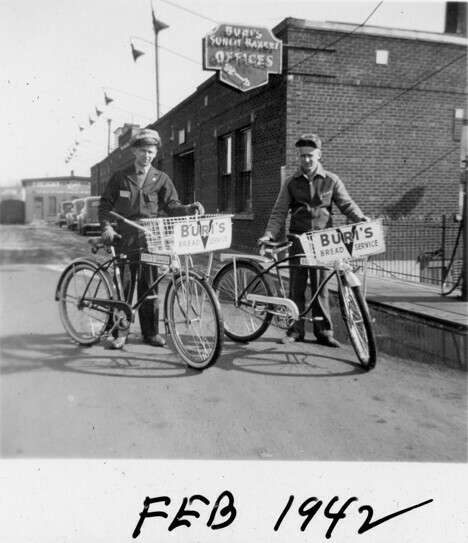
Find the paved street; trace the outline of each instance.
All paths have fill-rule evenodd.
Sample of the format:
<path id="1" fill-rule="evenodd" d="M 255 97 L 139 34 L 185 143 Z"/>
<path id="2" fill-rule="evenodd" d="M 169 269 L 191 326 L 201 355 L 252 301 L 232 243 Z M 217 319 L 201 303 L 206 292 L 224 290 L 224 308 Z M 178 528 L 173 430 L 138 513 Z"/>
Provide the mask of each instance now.
<path id="1" fill-rule="evenodd" d="M 1 307 L 1 456 L 5 458 L 53 457 L 70 458 L 198 459 L 241 460 L 330 460 L 466 462 L 466 375 L 459 371 L 381 355 L 374 371 L 363 374 L 351 349 L 332 350 L 315 344 L 312 339 L 304 344 L 283 346 L 275 342 L 281 332 L 272 328 L 263 338 L 245 346 L 226 341 L 224 351 L 216 365 L 202 373 L 186 368 L 169 343 L 161 350 L 141 344 L 138 326 L 133 325 L 129 344 L 123 352 L 108 351 L 105 343 L 85 349 L 71 343 L 61 324 L 53 291 L 65 262 L 88 251 L 87 240 L 58 227 L 1 226 L 0 233 L 3 260 L 0 267 Z"/>

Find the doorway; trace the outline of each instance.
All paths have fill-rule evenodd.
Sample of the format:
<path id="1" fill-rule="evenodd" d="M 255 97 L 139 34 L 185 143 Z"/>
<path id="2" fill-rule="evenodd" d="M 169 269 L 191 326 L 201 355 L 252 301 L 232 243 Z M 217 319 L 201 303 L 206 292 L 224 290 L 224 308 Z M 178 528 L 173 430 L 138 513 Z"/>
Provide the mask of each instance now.
<path id="1" fill-rule="evenodd" d="M 194 150 L 178 155 L 174 156 L 174 183 L 182 204 L 187 204 L 195 202 L 195 190 L 194 167 Z M 200 200 L 200 194 L 196 197 Z"/>
<path id="2" fill-rule="evenodd" d="M 41 197 L 34 197 L 34 203 L 33 220 L 43 220 L 44 218 L 43 198 Z"/>

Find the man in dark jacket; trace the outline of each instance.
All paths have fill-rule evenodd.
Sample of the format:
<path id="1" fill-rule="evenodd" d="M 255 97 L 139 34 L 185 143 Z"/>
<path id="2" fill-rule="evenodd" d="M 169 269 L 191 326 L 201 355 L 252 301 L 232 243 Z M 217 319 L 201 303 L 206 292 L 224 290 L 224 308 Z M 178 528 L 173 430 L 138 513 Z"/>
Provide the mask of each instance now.
<path id="1" fill-rule="evenodd" d="M 128 168 L 114 173 L 107 184 L 101 197 L 98 212 L 104 242 L 109 245 L 115 244 L 117 254 L 146 247 L 144 233 L 122 222 L 118 223 L 118 231 L 114 230 L 109 212 L 114 211 L 133 222 L 143 218 L 155 218 L 161 215 L 170 216 L 192 215 L 198 212 L 204 215 L 204 207 L 198 202 L 183 206 L 179 200 L 176 189 L 168 175 L 153 168 L 152 163 L 156 156 L 160 140 L 159 134 L 154 130 L 142 129 L 131 139 L 131 148 L 135 158 L 134 164 Z M 132 300 L 136 280 L 138 274 L 138 283 L 137 296 L 141 296 L 157 278 L 157 268 L 149 265 L 140 265 L 139 252 L 129 258 L 129 266 L 122 267 L 124 293 L 128 301 Z M 165 340 L 158 332 L 159 315 L 157 298 L 144 301 L 139 310 L 139 319 L 144 342 L 154 346 L 165 346 Z M 109 348 L 122 349 L 126 340 L 126 334 L 122 336 L 115 335 Z"/>
<path id="2" fill-rule="evenodd" d="M 299 161 L 299 169 L 290 177 L 283 184 L 272 212 L 264 236 L 258 241 L 275 240 L 286 220 L 289 210 L 291 214 L 289 230 L 290 234 L 301 234 L 313 230 L 319 230 L 332 227 L 332 204 L 335 204 L 342 213 L 354 222 L 364 221 L 368 220 L 349 195 L 341 179 L 336 175 L 323 169 L 320 163 L 322 145 L 319 137 L 315 134 L 302 134 L 295 144 Z M 305 295 L 309 276 L 312 292 L 316 291 L 329 271 L 297 266 L 290 269 L 290 297 L 296 304 L 301 313 L 305 308 Z M 328 288 L 324 287 L 312 306 L 313 317 L 320 319 L 314 321 L 314 333 L 319 344 L 334 347 L 340 347 L 339 342 L 334 338 L 329 306 Z M 286 336 L 279 341 L 286 344 L 304 340 L 305 334 L 304 321 L 297 321 L 288 331 Z M 290 250 L 290 255 L 294 256 L 304 252 L 300 242 L 296 237 Z"/>

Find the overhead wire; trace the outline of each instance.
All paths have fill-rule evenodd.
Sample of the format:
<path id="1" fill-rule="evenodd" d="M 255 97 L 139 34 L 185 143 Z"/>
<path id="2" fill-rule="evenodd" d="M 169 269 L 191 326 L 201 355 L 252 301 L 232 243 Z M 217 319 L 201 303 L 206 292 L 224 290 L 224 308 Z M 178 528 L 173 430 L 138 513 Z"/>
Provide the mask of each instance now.
<path id="1" fill-rule="evenodd" d="M 373 9 L 373 10 L 367 17 L 364 22 L 355 27 L 352 31 L 346 33 L 342 36 L 334 41 L 322 47 L 321 49 L 327 49 L 335 45 L 341 41 L 346 39 L 358 30 L 363 27 L 380 7 L 383 3 L 383 0 Z M 320 53 L 320 51 L 316 51 L 295 64 L 289 67 L 288 68 L 288 72 L 292 69 Z"/>
<path id="2" fill-rule="evenodd" d="M 460 60 L 466 57 L 466 54 L 463 54 L 453 60 L 447 64 L 438 69 L 431 73 L 427 76 L 419 80 L 408 88 L 404 90 L 395 96 L 391 98 L 384 103 L 363 116 L 359 119 L 341 130 L 336 134 L 327 140 L 325 141 L 330 142 L 342 135 L 388 105 L 389 104 L 394 101 L 411 91 L 416 87 L 422 83 L 433 77 L 442 71 L 446 69 Z"/>

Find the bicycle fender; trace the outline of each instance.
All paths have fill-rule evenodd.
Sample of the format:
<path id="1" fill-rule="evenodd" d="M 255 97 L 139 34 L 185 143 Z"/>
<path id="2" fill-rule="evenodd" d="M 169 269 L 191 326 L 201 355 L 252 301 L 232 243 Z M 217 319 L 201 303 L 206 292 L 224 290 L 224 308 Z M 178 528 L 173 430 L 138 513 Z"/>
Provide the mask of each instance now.
<path id="1" fill-rule="evenodd" d="M 359 279 L 354 272 L 353 272 L 349 270 L 344 272 L 344 277 L 345 275 L 346 280 L 350 287 L 354 287 L 361 286 L 361 283 Z"/>
<path id="2" fill-rule="evenodd" d="M 271 263 L 271 260 L 259 256 L 253 255 L 237 256 L 239 255 L 225 255 L 230 257 L 232 257 L 224 260 L 229 260 L 236 263 L 242 263 L 244 262 L 249 263 L 257 269 L 259 273 L 263 272 L 263 268 L 261 263 L 267 263 L 265 262 Z M 213 284 L 223 267 L 218 270 L 213 279 Z"/>
<path id="3" fill-rule="evenodd" d="M 83 263 L 89 264 L 97 268 L 101 265 L 95 258 L 91 257 L 81 257 L 74 260 L 70 263 L 67 266 L 63 271 L 59 279 L 56 289 L 54 298 L 57 302 L 59 299 L 59 295 L 60 291 L 64 278 L 70 269 L 74 266 L 78 264 Z M 115 299 L 115 294 L 113 285 L 111 280 L 109 281 L 113 291 L 114 297 Z"/>
<path id="4" fill-rule="evenodd" d="M 257 262 L 261 263 L 268 264 L 272 262 L 269 258 L 259 255 L 241 254 L 221 253 L 219 257 L 220 261 L 223 262 L 230 260 L 231 261 L 235 260 L 238 261 L 244 261 Z"/>

